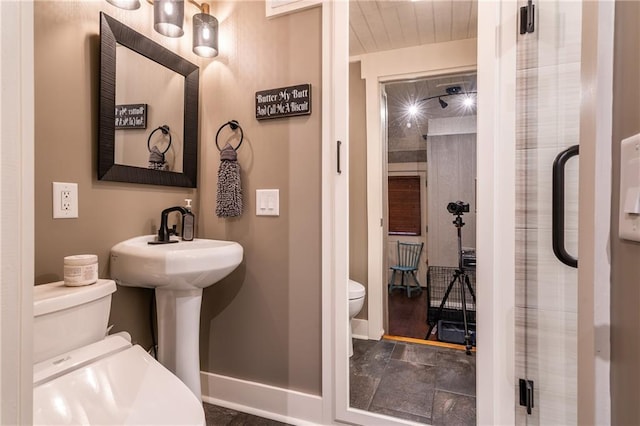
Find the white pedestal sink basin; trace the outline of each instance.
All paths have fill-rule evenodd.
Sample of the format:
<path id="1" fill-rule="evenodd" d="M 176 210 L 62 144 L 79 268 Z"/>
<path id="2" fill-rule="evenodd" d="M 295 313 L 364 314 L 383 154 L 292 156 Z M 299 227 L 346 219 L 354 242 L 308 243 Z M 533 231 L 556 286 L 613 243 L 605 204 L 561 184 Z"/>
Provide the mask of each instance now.
<path id="1" fill-rule="evenodd" d="M 243 256 L 243 248 L 235 242 L 217 240 L 199 239 L 168 244 L 152 245 L 147 243 L 156 239 L 155 234 L 133 238 L 119 243 L 112 247 L 110 268 L 111 276 L 119 285 L 132 287 L 155 288 L 158 326 L 158 360 L 190 387 L 197 397 L 201 398 L 199 350 L 199 333 L 200 311 L 203 288 L 212 285 L 228 275 L 241 263 Z"/>

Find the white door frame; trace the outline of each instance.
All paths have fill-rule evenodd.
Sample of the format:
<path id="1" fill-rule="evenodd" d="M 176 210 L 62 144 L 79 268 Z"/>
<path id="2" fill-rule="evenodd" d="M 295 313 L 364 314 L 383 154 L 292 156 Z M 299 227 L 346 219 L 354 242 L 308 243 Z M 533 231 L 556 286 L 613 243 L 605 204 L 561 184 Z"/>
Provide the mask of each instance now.
<path id="1" fill-rule="evenodd" d="M 515 424 L 515 382 L 514 378 L 515 332 L 514 312 L 515 304 L 515 207 L 515 163 L 516 38 L 517 18 L 513 0 L 479 2 L 478 7 L 478 65 L 477 82 L 478 90 L 477 139 L 477 218 L 476 232 L 477 264 L 476 270 L 477 282 L 484 285 L 477 285 L 477 336 L 479 349 L 476 356 L 476 390 L 477 424 Z"/>
<path id="2" fill-rule="evenodd" d="M 580 194 L 579 201 L 579 236 L 578 301 L 579 305 L 578 316 L 578 424 L 589 424 L 606 425 L 611 424 L 610 375 L 610 262 L 609 237 L 618 230 L 610 230 L 612 162 L 611 157 L 612 129 L 614 32 L 615 3 L 609 0 L 583 1 L 582 17 L 583 21 L 581 62 L 581 89 L 579 179 Z"/>
<path id="3" fill-rule="evenodd" d="M 477 288 L 478 320 L 478 340 L 484 344 L 477 355 L 477 424 L 515 424 L 514 334 L 515 230 L 515 143 L 516 31 L 518 18 L 514 0 L 479 1 L 477 53 L 478 97 L 478 219 L 477 243 L 478 257 L 477 280 L 487 284 Z M 338 179 L 335 173 L 336 137 L 346 142 L 348 126 L 344 120 L 348 112 L 348 61 L 343 44 L 349 37 L 347 5 L 343 2 L 325 2 L 323 14 L 323 330 L 323 397 L 327 424 L 337 421 L 358 424 L 411 424 L 401 420 L 369 413 L 349 407 L 348 380 L 349 375 L 347 313 L 348 243 L 348 170 Z M 582 148 L 581 174 L 593 177 L 584 184 L 592 197 L 582 197 L 580 207 L 594 212 L 590 222 L 581 224 L 581 232 L 596 234 L 593 239 L 581 239 L 580 253 L 591 252 L 597 257 L 606 253 L 606 231 L 596 229 L 596 219 L 607 219 L 610 208 L 607 186 L 597 182 L 610 182 L 611 166 L 606 155 L 602 161 L 584 161 L 585 150 L 593 160 L 610 151 L 611 80 L 612 52 L 613 19 L 613 2 L 604 0 L 596 3 L 595 10 L 583 21 L 597 26 L 597 35 L 585 36 L 583 51 L 590 49 L 597 53 L 592 66 L 597 73 L 590 75 L 597 84 L 594 94 L 605 96 L 605 104 L 596 104 L 597 95 L 584 99 L 582 120 L 590 117 L 595 140 Z M 578 412 L 587 412 L 582 419 L 610 420 L 608 391 L 595 390 L 608 382 L 608 366 L 596 358 L 596 352 L 608 352 L 608 340 L 596 342 L 594 350 L 593 322 L 608 323 L 608 311 L 602 307 L 593 315 L 593 299 L 605 294 L 608 300 L 607 262 L 597 258 L 592 272 L 578 275 L 581 294 L 589 295 L 591 302 L 583 309 L 590 320 L 585 326 L 588 347 L 580 355 L 579 364 L 589 371 L 579 373 L 588 389 L 578 400 Z M 371 338 L 381 335 L 382 320 L 374 318 L 369 327 Z M 368 140 L 379 140 L 380 125 L 367 123 Z M 379 80 L 366 85 L 367 96 L 378 100 Z M 380 148 L 375 146 L 370 152 L 373 164 L 380 163 Z M 368 224 L 375 227 L 374 235 L 382 234 L 378 216 Z M 342 153 L 347 165 L 348 140 Z M 369 243 L 380 249 L 383 240 L 373 243 L 370 238 Z M 583 91 L 589 82 L 583 72 Z M 589 397 L 597 392 L 598 399 Z M 372 106 L 375 115 L 380 110 Z M 374 185 L 380 186 L 380 177 Z"/>
<path id="4" fill-rule="evenodd" d="M 34 263 L 34 96 L 33 2 L 29 1 L 2 1 L 0 5 L 0 83 L 2 87 L 0 102 L 0 222 L 2 233 L 2 244 L 0 248 L 0 385 L 0 424 L 32 424 L 33 371 L 32 354 L 32 342 Z"/>
<path id="5" fill-rule="evenodd" d="M 348 375 L 348 362 L 345 368 L 345 362 L 348 358 L 346 329 L 338 324 L 348 325 L 348 296 L 347 287 L 349 260 L 348 243 L 348 152 L 348 47 L 344 40 L 348 40 L 348 1 L 323 1 L 322 8 L 322 177 L 321 181 L 322 215 L 322 336 L 322 382 L 323 424 L 334 424 L 335 419 L 343 418 L 348 408 L 348 389 L 344 379 L 345 369 Z M 344 172 L 338 175 L 337 153 L 342 154 L 341 165 Z M 344 144 L 338 152 L 338 141 Z"/>

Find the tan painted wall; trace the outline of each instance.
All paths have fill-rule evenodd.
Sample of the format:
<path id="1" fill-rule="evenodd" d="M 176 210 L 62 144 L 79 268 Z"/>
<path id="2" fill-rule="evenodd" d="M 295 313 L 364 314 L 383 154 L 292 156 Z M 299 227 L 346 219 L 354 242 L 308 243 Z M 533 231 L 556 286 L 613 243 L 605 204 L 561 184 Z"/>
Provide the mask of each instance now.
<path id="1" fill-rule="evenodd" d="M 640 343 L 638 339 L 640 323 L 640 243 L 618 239 L 619 192 L 620 172 L 620 140 L 640 132 L 640 31 L 638 27 L 640 20 L 640 2 L 617 0 L 616 5 L 615 28 L 613 125 L 612 151 L 613 167 L 611 223 L 611 375 L 612 425 L 640 425 L 640 406 L 637 401 L 640 390 L 640 363 Z"/>
<path id="2" fill-rule="evenodd" d="M 367 220 L 367 191 L 366 174 L 367 170 L 366 147 L 366 107 L 365 82 L 361 77 L 360 62 L 352 62 L 349 69 L 349 144 L 350 148 L 349 155 L 349 207 L 350 217 L 349 221 L 350 241 L 349 251 L 350 261 L 350 278 L 364 284 L 367 288 L 368 278 L 368 258 L 367 243 L 368 239 Z M 367 318 L 367 304 L 366 299 L 363 308 L 356 318 Z"/>
<path id="3" fill-rule="evenodd" d="M 215 13 L 220 21 L 220 38 L 227 37 L 228 43 L 218 59 L 203 69 L 201 169 L 200 235 L 211 238 L 236 240 L 245 248 L 244 260 L 240 267 L 227 278 L 204 292 L 201 321 L 201 364 L 203 370 L 276 386 L 317 394 L 321 392 L 321 112 L 321 10 L 317 8 L 286 16 L 266 20 L 264 2 L 215 2 Z M 215 194 L 219 156 L 213 139 L 219 126 L 232 119 L 238 120 L 244 130 L 244 141 L 238 152 L 244 195 L 245 213 L 238 219 L 219 219 L 215 217 Z M 312 84 L 312 115 L 258 122 L 255 118 L 255 91 L 311 82 Z M 255 189 L 280 189 L 280 217 L 268 217 L 255 215 Z M 229 134 L 227 127 L 220 137 Z"/>
<path id="4" fill-rule="evenodd" d="M 191 53 L 190 5 L 186 5 L 185 37 L 177 40 L 164 37 L 152 31 L 152 7 L 143 1 L 138 11 L 122 11 L 104 2 L 39 2 L 35 14 L 35 39 L 36 199 L 35 226 L 36 240 L 35 267 L 36 285 L 62 279 L 63 256 L 87 252 L 99 254 L 100 277 L 108 277 L 108 252 L 114 243 L 136 235 L 151 233 L 158 224 L 161 209 L 183 203 L 183 198 L 193 198 L 198 223 L 197 236 L 238 241 L 245 249 L 245 261 L 231 276 L 204 292 L 202 311 L 201 362 L 202 370 L 320 395 L 321 387 L 320 158 L 321 88 L 321 14 L 318 8 L 267 21 L 263 2 L 238 2 L 216 3 L 214 12 L 220 21 L 220 56 L 214 60 L 202 60 Z M 96 181 L 99 59 L 99 13 L 100 9 L 200 66 L 200 149 L 198 190 Z M 219 126 L 231 119 L 238 119 L 246 135 L 239 153 L 245 196 L 245 214 L 239 219 L 220 220 L 215 217 L 214 206 L 219 156 L 213 139 Z M 254 113 L 254 91 L 311 82 L 313 94 L 313 115 L 257 123 Z M 134 341 L 150 346 L 149 307 L 153 292 L 143 289 L 119 288 L 113 299 L 111 321 L 117 329 L 130 331 Z M 79 219 L 52 220 L 51 181 L 79 182 Z M 254 193 L 257 188 L 280 188 L 280 217 L 255 217 Z M 66 120 L 74 110 L 74 121 Z"/>

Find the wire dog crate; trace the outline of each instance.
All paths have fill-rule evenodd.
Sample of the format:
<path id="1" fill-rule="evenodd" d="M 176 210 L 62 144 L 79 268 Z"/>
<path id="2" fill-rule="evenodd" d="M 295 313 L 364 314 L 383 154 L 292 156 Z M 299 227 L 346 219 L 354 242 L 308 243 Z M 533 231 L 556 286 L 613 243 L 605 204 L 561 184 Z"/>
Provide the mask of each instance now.
<path id="1" fill-rule="evenodd" d="M 441 316 L 438 319 L 438 310 L 445 296 L 447 289 L 454 278 L 454 273 L 458 268 L 454 267 L 436 266 L 429 266 L 427 273 L 427 321 L 431 327 L 439 320 L 455 322 L 463 322 L 463 316 L 461 290 L 460 285 L 454 285 L 443 307 Z M 467 323 L 476 323 L 476 306 L 474 300 L 469 293 L 468 288 L 464 286 L 467 316 Z M 465 272 L 469 278 L 470 284 L 475 295 L 476 289 L 476 279 L 475 270 L 465 268 Z"/>

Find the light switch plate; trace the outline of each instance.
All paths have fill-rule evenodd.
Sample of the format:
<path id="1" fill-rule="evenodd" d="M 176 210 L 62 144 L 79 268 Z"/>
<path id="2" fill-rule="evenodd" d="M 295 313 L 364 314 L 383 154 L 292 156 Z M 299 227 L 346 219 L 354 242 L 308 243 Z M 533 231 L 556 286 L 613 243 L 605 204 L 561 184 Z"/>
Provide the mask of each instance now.
<path id="1" fill-rule="evenodd" d="M 622 141 L 621 146 L 621 162 L 620 173 L 619 238 L 640 242 L 640 133 Z"/>
<path id="2" fill-rule="evenodd" d="M 279 189 L 262 189 L 260 190 L 256 190 L 256 215 L 261 216 L 279 216 Z"/>
<path id="3" fill-rule="evenodd" d="M 78 218 L 78 184 L 76 183 L 53 182 L 53 191 L 52 195 L 53 203 L 53 218 Z"/>

